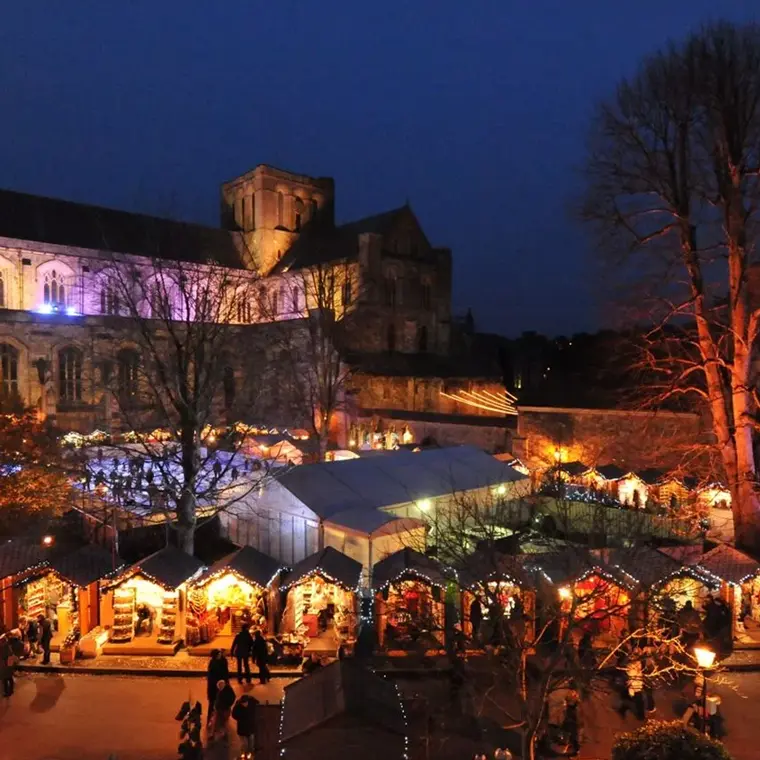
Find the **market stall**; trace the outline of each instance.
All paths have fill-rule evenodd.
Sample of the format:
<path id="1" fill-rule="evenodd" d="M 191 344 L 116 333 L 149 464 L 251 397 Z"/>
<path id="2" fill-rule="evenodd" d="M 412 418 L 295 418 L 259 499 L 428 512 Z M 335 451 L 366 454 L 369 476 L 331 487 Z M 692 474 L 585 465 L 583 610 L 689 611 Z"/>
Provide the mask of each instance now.
<path id="1" fill-rule="evenodd" d="M 28 577 L 32 577 L 48 565 L 49 550 L 40 542 L 12 540 L 0 543 L 0 624 L 9 629 L 18 625 L 19 587 L 13 584 Z"/>
<path id="2" fill-rule="evenodd" d="M 696 567 L 712 581 L 719 590 L 720 597 L 729 605 L 731 612 L 733 637 L 745 641 L 760 641 L 760 563 L 734 548 L 724 544 L 720 544 L 702 556 Z"/>
<path id="3" fill-rule="evenodd" d="M 298 635 L 307 650 L 337 651 L 338 647 L 351 648 L 355 641 L 357 621 L 357 601 L 356 594 L 362 571 L 362 564 L 331 547 L 327 547 L 297 563 L 283 578 L 279 589 L 287 595 L 279 633 Z"/>
<path id="4" fill-rule="evenodd" d="M 524 640 L 533 640 L 535 624 L 535 589 L 518 556 L 490 552 L 476 552 L 468 558 L 459 571 L 459 579 L 462 587 L 460 617 L 463 622 L 463 631 L 468 640 L 477 645 L 495 640 L 506 625 L 515 632 L 519 629 Z"/>
<path id="5" fill-rule="evenodd" d="M 173 547 L 167 547 L 127 568 L 104 586 L 101 601 L 101 624 L 109 629 L 109 641 L 103 648 L 103 654 L 162 655 L 175 653 L 185 636 L 186 588 L 189 581 L 199 574 L 203 566 L 199 560 Z"/>
<path id="6" fill-rule="evenodd" d="M 280 569 L 279 562 L 249 546 L 244 546 L 220 560 L 195 580 L 188 589 L 188 609 L 186 623 L 186 643 L 192 654 L 208 654 L 214 647 L 229 651 L 234 637 L 241 629 L 244 623 L 249 624 L 251 631 L 260 630 L 265 635 L 271 631 L 269 592 L 270 586 Z"/>
<path id="7" fill-rule="evenodd" d="M 372 585 L 375 590 L 375 614 L 379 647 L 394 650 L 417 648 L 421 645 L 428 649 L 437 649 L 444 644 L 445 612 L 445 597 L 447 588 L 454 575 L 438 561 L 409 548 L 404 548 L 375 564 L 372 571 Z"/>

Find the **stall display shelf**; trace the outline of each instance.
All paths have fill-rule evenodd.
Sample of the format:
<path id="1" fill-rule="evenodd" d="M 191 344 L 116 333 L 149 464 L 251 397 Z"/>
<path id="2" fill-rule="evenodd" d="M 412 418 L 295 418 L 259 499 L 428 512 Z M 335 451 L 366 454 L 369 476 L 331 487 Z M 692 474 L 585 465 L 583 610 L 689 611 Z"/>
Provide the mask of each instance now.
<path id="1" fill-rule="evenodd" d="M 111 636 L 112 641 L 121 642 L 132 641 L 134 630 L 135 600 L 134 593 L 130 590 L 117 591 L 114 596 L 114 621 Z"/>
<path id="2" fill-rule="evenodd" d="M 165 596 L 163 602 L 161 613 L 160 627 L 157 639 L 159 643 L 171 644 L 174 638 L 176 624 L 177 606 L 177 600 L 176 596 Z"/>

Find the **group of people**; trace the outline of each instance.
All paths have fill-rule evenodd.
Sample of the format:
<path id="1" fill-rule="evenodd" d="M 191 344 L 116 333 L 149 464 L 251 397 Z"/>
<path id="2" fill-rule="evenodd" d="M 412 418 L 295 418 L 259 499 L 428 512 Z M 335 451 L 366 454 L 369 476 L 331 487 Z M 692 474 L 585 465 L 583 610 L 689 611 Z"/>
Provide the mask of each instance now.
<path id="1" fill-rule="evenodd" d="M 22 617 L 17 628 L 6 630 L 0 625 L 0 680 L 4 697 L 10 697 L 14 692 L 14 674 L 19 661 L 42 654 L 42 664 L 49 664 L 53 629 L 49 619 L 41 614 L 35 619 L 28 620 Z"/>

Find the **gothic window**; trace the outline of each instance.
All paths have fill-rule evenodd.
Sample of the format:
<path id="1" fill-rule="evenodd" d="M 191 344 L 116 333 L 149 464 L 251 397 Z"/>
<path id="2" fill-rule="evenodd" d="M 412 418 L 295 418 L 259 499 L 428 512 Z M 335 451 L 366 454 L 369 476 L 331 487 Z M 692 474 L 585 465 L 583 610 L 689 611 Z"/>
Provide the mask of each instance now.
<path id="1" fill-rule="evenodd" d="M 294 228 L 297 233 L 301 230 L 302 219 L 304 208 L 303 202 L 299 197 L 295 201 L 295 207 Z"/>
<path id="2" fill-rule="evenodd" d="M 300 291 L 297 287 L 293 287 L 292 296 L 293 312 L 297 314 L 301 311 L 300 295 Z"/>
<path id="3" fill-rule="evenodd" d="M 316 218 L 318 211 L 318 202 L 316 199 L 312 199 L 311 202 L 311 210 L 310 219 L 312 220 L 316 219 Z"/>
<path id="4" fill-rule="evenodd" d="M 422 305 L 424 309 L 429 310 L 431 307 L 432 300 L 431 295 L 431 286 L 429 282 L 423 282 L 421 288 L 421 295 Z"/>
<path id="5" fill-rule="evenodd" d="M 279 287 L 279 298 L 278 303 L 284 314 L 287 310 L 287 289 L 284 284 Z M 274 308 L 274 312 L 277 313 L 277 308 Z"/>
<path id="6" fill-rule="evenodd" d="M 342 289 L 342 300 L 344 306 L 350 305 L 352 301 L 352 286 L 350 277 L 347 277 L 343 284 Z"/>
<path id="7" fill-rule="evenodd" d="M 387 306 L 395 306 L 397 302 L 397 282 L 394 275 L 386 275 L 384 284 L 385 292 L 385 301 Z"/>
<path id="8" fill-rule="evenodd" d="M 235 375 L 233 367 L 227 366 L 224 368 L 223 381 L 223 387 L 225 408 L 230 409 L 234 404 L 236 392 Z"/>
<path id="9" fill-rule="evenodd" d="M 396 348 L 396 335 L 395 326 L 393 323 L 389 323 L 387 330 L 387 348 L 389 352 L 394 352 Z"/>
<path id="10" fill-rule="evenodd" d="M 117 388 L 119 399 L 124 403 L 134 402 L 138 395 L 138 389 L 139 357 L 138 353 L 131 349 L 124 349 L 118 352 L 117 359 L 118 372 L 117 377 Z"/>
<path id="11" fill-rule="evenodd" d="M 5 277 L 4 273 L 0 270 L 0 308 L 6 308 L 6 300 L 5 296 L 6 294 L 5 281 Z"/>
<path id="12" fill-rule="evenodd" d="M 418 330 L 418 349 L 420 353 L 425 353 L 428 349 L 428 331 L 426 326 L 420 326 Z"/>
<path id="13" fill-rule="evenodd" d="M 252 322 L 252 314 L 251 305 L 244 294 L 238 295 L 237 308 L 237 321 L 244 324 L 248 324 Z"/>
<path id="14" fill-rule="evenodd" d="M 66 289 L 63 276 L 54 269 L 45 273 L 44 278 L 44 287 L 43 289 L 44 303 L 54 306 L 66 307 Z"/>
<path id="15" fill-rule="evenodd" d="M 282 192 L 278 192 L 277 197 L 277 223 L 280 227 L 284 226 L 284 196 Z"/>
<path id="16" fill-rule="evenodd" d="M 247 228 L 247 213 L 248 201 L 246 196 L 243 196 L 240 200 L 240 221 L 239 225 L 241 229 L 246 230 Z"/>
<path id="17" fill-rule="evenodd" d="M 278 314 L 278 293 L 276 290 L 271 293 L 271 311 L 273 317 Z"/>
<path id="18" fill-rule="evenodd" d="M 119 298 L 115 287 L 106 284 L 101 291 L 101 301 L 100 305 L 102 314 L 119 314 Z"/>
<path id="19" fill-rule="evenodd" d="M 0 386 L 3 398 L 8 398 L 18 396 L 18 352 L 16 348 L 7 344 L 0 344 Z"/>
<path id="20" fill-rule="evenodd" d="M 61 400 L 70 402 L 81 401 L 82 397 L 82 354 L 78 349 L 70 347 L 60 351 L 58 355 L 59 371 L 59 396 Z"/>
<path id="21" fill-rule="evenodd" d="M 256 225 L 256 212 L 255 197 L 255 193 L 252 193 L 250 197 L 250 229 L 255 229 Z"/>

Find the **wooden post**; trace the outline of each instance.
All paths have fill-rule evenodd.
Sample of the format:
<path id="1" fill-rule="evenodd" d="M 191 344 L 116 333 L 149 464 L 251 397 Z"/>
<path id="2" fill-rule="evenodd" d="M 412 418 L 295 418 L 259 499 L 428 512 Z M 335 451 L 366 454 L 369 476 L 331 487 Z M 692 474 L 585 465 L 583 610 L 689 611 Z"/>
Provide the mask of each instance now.
<path id="1" fill-rule="evenodd" d="M 91 613 L 87 588 L 78 588 L 76 592 L 79 615 L 79 624 L 80 634 L 83 636 L 90 631 L 92 627 L 91 622 Z"/>
<path id="2" fill-rule="evenodd" d="M 10 629 L 13 616 L 13 607 L 12 578 L 8 577 L 0 580 L 0 623 Z"/>

